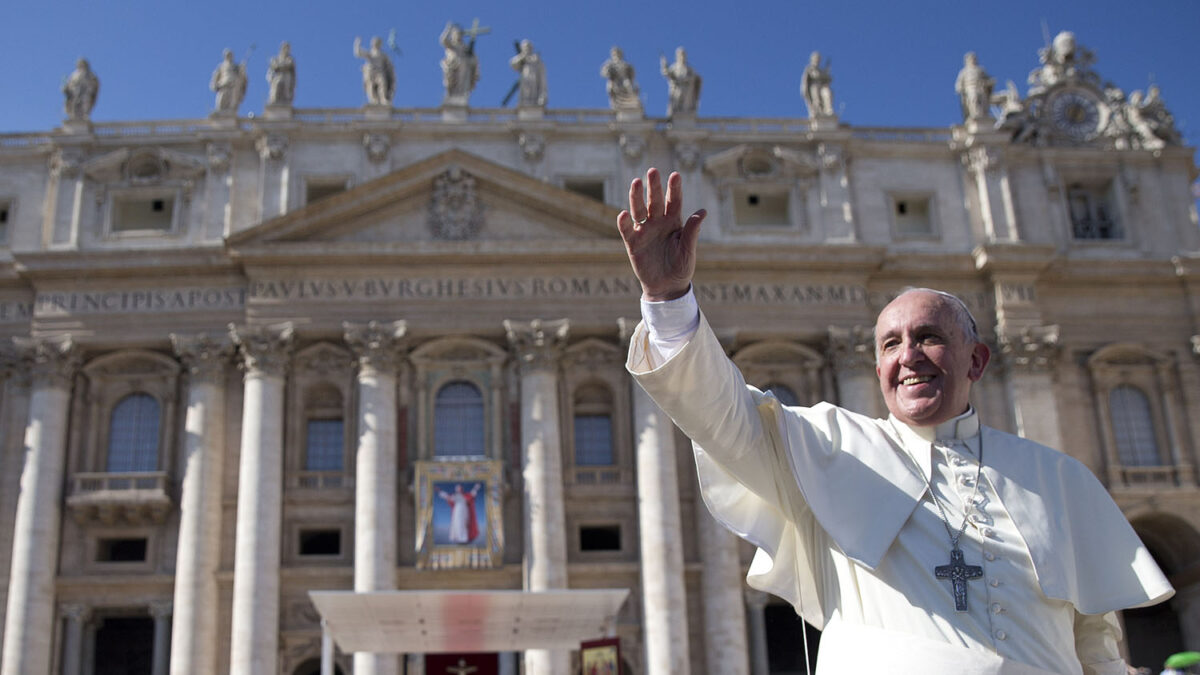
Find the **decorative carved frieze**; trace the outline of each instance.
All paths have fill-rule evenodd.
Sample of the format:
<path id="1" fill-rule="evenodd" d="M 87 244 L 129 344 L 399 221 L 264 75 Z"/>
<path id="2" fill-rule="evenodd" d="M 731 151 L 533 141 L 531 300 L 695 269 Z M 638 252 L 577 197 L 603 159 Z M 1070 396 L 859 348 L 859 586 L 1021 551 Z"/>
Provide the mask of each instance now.
<path id="1" fill-rule="evenodd" d="M 1000 168 L 1004 160 L 1003 153 L 999 148 L 984 146 L 977 146 L 970 149 L 964 157 L 964 161 L 971 172 L 975 174 L 985 173 L 990 170 Z"/>
<path id="2" fill-rule="evenodd" d="M 266 134 L 258 138 L 256 142 L 256 148 L 259 153 L 261 158 L 265 160 L 280 160 L 285 156 L 288 146 L 288 141 L 287 137 L 280 134 Z"/>
<path id="3" fill-rule="evenodd" d="M 828 336 L 828 357 L 836 372 L 846 372 L 860 370 L 873 370 L 875 365 L 874 340 L 874 327 L 857 325 L 849 328 L 837 326 L 829 326 L 827 330 Z"/>
<path id="4" fill-rule="evenodd" d="M 233 152 L 231 143 L 209 143 L 207 147 L 207 160 L 209 168 L 215 172 L 223 172 L 229 169 Z"/>
<path id="5" fill-rule="evenodd" d="M 434 180 L 429 210 L 429 226 L 435 238 L 447 240 L 465 240 L 474 237 L 484 225 L 484 205 L 476 190 L 476 179 L 471 175 L 455 165 Z"/>
<path id="6" fill-rule="evenodd" d="M 1031 326 L 1018 331 L 1004 333 L 999 336 L 1000 349 L 1008 367 L 1017 372 L 1029 372 L 1044 371 L 1053 367 L 1061 353 L 1061 346 L 1059 342 L 1059 325 Z"/>
<path id="7" fill-rule="evenodd" d="M 67 389 L 71 387 L 72 380 L 81 365 L 82 357 L 80 351 L 69 334 L 54 337 L 40 338 L 14 337 L 13 343 L 29 364 L 33 383 Z"/>
<path id="8" fill-rule="evenodd" d="M 619 139 L 619 145 L 623 154 L 627 160 L 635 162 L 640 160 L 644 153 L 646 148 L 646 141 L 643 137 L 627 134 L 622 134 Z"/>
<path id="9" fill-rule="evenodd" d="M 233 344 L 228 335 L 210 334 L 181 335 L 172 333 L 170 337 L 175 352 L 192 378 L 196 380 L 218 381 L 223 378 L 226 367 L 233 353 Z"/>
<path id="10" fill-rule="evenodd" d="M 685 171 L 692 171 L 698 166 L 701 153 L 701 149 L 699 144 L 691 142 L 678 142 L 674 148 L 674 152 L 679 168 Z"/>
<path id="11" fill-rule="evenodd" d="M 369 160 L 375 163 L 379 163 L 386 159 L 390 150 L 391 140 L 389 135 L 381 133 L 365 133 L 363 139 L 363 145 Z"/>
<path id="12" fill-rule="evenodd" d="M 294 326 L 290 322 L 271 326 L 237 326 L 231 323 L 229 328 L 232 341 L 237 346 L 240 360 L 239 365 L 249 374 L 260 374 L 281 377 L 286 373 L 294 344 Z"/>
<path id="13" fill-rule="evenodd" d="M 371 321 L 365 324 L 347 322 L 343 323 L 345 341 L 356 357 L 360 368 L 360 372 L 369 371 L 392 373 L 396 371 L 400 358 L 407 327 L 405 321 L 395 321 L 388 323 Z"/>
<path id="14" fill-rule="evenodd" d="M 537 319 L 527 322 L 505 320 L 504 325 L 510 346 L 522 371 L 545 369 L 552 369 L 557 362 L 559 356 L 567 341 L 569 332 L 569 322 L 566 318 L 546 321 Z"/>
<path id="15" fill-rule="evenodd" d="M 543 134 L 524 132 L 518 136 L 518 143 L 526 160 L 533 162 L 540 161 L 544 154 L 546 144 L 546 140 Z"/>

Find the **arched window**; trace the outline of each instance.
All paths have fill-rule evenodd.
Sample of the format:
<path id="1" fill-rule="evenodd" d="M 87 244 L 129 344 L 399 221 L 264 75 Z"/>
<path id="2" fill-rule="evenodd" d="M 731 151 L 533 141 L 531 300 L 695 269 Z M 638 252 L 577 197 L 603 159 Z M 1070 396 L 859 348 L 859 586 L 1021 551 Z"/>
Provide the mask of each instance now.
<path id="1" fill-rule="evenodd" d="M 613 437 L 612 406 L 612 394 L 606 386 L 596 384 L 581 387 L 576 390 L 574 400 L 574 416 L 575 466 L 610 466 L 615 464 Z"/>
<path id="2" fill-rule="evenodd" d="M 145 393 L 136 393 L 123 397 L 114 407 L 111 415 L 106 466 L 106 471 L 112 473 L 149 472 L 157 471 L 159 466 L 160 405 L 154 397 Z"/>
<path id="3" fill-rule="evenodd" d="M 799 399 L 793 390 L 785 385 L 774 383 L 765 388 L 773 394 L 784 406 L 795 406 L 799 405 Z"/>
<path id="4" fill-rule="evenodd" d="M 1109 404 L 1119 460 L 1123 466 L 1157 466 L 1162 464 L 1157 442 L 1149 399 L 1140 389 L 1127 385 L 1113 387 L 1109 396 Z"/>
<path id="5" fill-rule="evenodd" d="M 478 387 L 468 381 L 455 381 L 447 384 L 438 391 L 434 405 L 434 457 L 465 456 L 485 456 L 484 400 Z"/>
<path id="6" fill-rule="evenodd" d="M 337 472 L 344 470 L 345 458 L 344 444 L 345 434 L 341 392 L 330 384 L 315 387 L 307 393 L 305 403 L 305 440 L 304 471 Z"/>

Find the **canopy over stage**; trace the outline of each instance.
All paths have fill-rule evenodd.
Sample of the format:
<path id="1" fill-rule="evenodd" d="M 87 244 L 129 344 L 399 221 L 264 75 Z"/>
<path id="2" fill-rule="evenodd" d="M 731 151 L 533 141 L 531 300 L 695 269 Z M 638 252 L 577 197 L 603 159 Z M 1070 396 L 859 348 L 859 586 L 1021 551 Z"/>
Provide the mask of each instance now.
<path id="1" fill-rule="evenodd" d="M 577 649 L 581 642 L 615 635 L 617 613 L 629 593 L 629 589 L 579 589 L 531 592 L 515 590 L 457 591 L 450 590 L 358 592 L 346 591 L 310 591 L 309 595 L 321 616 L 325 632 L 344 652 L 419 653 L 518 651 L 533 649 Z"/>

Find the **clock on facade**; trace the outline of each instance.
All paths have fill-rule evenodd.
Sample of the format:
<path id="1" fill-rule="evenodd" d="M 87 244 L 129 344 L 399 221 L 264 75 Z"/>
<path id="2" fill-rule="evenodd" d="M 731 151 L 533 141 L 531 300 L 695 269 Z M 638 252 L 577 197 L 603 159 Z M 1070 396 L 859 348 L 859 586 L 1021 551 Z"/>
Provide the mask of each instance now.
<path id="1" fill-rule="evenodd" d="M 1106 105 L 1098 95 L 1088 89 L 1072 87 L 1053 92 L 1046 98 L 1045 107 L 1049 120 L 1056 131 L 1073 140 L 1086 141 L 1095 138 L 1104 127 L 1108 117 L 1108 110 Z"/>

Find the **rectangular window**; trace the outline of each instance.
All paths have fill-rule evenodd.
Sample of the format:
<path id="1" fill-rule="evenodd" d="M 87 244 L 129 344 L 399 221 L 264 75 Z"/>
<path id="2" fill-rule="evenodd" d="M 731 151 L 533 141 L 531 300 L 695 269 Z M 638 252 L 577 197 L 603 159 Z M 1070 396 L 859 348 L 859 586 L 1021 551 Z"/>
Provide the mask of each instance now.
<path id="1" fill-rule="evenodd" d="M 340 419 L 309 419 L 307 423 L 306 436 L 305 471 L 342 471 L 344 466 L 344 421 Z"/>
<path id="2" fill-rule="evenodd" d="M 96 558 L 97 562 L 145 562 L 147 551 L 147 538 L 104 538 L 97 541 Z"/>
<path id="3" fill-rule="evenodd" d="M 0 199 L 0 244 L 7 243 L 8 239 L 8 235 L 9 225 L 13 208 L 12 204 L 12 200 Z"/>
<path id="4" fill-rule="evenodd" d="M 605 202 L 605 182 L 601 179 L 568 179 L 564 181 L 564 187 L 566 190 L 595 200 L 601 202 Z"/>
<path id="5" fill-rule="evenodd" d="M 306 182 L 305 199 L 305 204 L 311 204 L 322 199 L 344 192 L 348 189 L 348 179 L 311 179 Z"/>
<path id="6" fill-rule="evenodd" d="M 341 556 L 341 531 L 337 529 L 301 529 L 298 538 L 299 543 L 298 556 Z"/>
<path id="7" fill-rule="evenodd" d="M 579 530 L 580 551 L 621 551 L 621 534 L 619 525 L 594 525 L 592 526 L 581 526 Z"/>
<path id="8" fill-rule="evenodd" d="M 789 213 L 789 193 L 785 190 L 746 186 L 735 188 L 733 193 L 734 205 L 733 213 L 735 224 L 741 226 L 787 227 L 791 225 L 791 219 Z"/>
<path id="9" fill-rule="evenodd" d="M 143 231 L 155 231 L 168 232 L 173 228 L 175 207 L 174 195 L 165 194 L 149 198 L 133 197 L 117 197 L 113 204 L 111 229 L 113 233 Z"/>
<path id="10" fill-rule="evenodd" d="M 893 195 L 891 199 L 892 207 L 892 217 L 895 233 L 897 237 L 929 236 L 934 234 L 934 226 L 932 214 L 931 198 L 927 196 L 899 196 Z"/>
<path id="11" fill-rule="evenodd" d="M 1081 240 L 1119 240 L 1124 236 L 1112 205 L 1111 192 L 1111 182 L 1103 184 L 1088 184 L 1074 183 L 1068 186 L 1067 193 L 1068 209 L 1072 225 L 1072 237 Z"/>
<path id="12" fill-rule="evenodd" d="M 613 452 L 612 425 L 611 416 L 606 414 L 598 415 L 581 415 L 574 416 L 575 454 L 575 462 L 577 466 L 611 466 L 614 462 Z"/>

